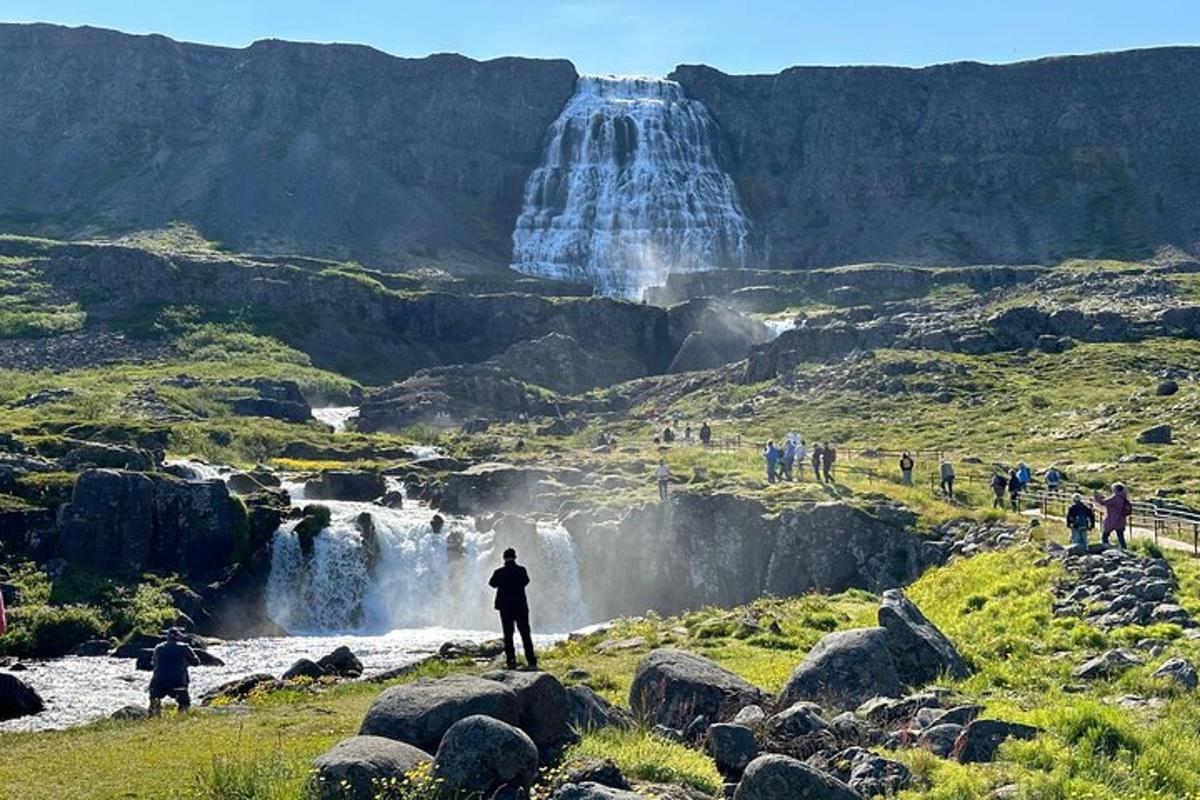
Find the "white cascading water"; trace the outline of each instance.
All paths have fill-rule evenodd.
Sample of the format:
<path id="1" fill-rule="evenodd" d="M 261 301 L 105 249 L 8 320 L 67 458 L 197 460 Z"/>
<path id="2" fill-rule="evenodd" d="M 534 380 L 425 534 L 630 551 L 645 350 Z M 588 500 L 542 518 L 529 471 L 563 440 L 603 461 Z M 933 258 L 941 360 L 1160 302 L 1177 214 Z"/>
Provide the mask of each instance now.
<path id="1" fill-rule="evenodd" d="M 414 502 L 401 509 L 389 509 L 368 503 L 321 501 L 331 509 L 331 524 L 315 538 L 311 558 L 304 558 L 292 522 L 280 528 L 273 541 L 271 569 L 267 589 L 268 616 L 291 633 L 378 632 L 430 626 L 484 631 L 497 625 L 487 580 L 501 561 L 493 546 L 494 534 L 477 531 L 471 518 L 447 517 L 441 533 L 435 533 L 430 523 L 433 511 Z M 530 598 L 532 623 L 538 632 L 569 631 L 587 622 L 571 539 L 559 525 L 539 524 L 538 552 L 522 552 L 520 560 L 531 572 Z M 363 512 L 371 514 L 378 553 L 372 565 L 357 519 Z M 286 485 L 295 500 L 302 497 L 302 485 Z M 447 543 L 454 538 L 462 543 L 454 552 Z"/>
<path id="2" fill-rule="evenodd" d="M 679 83 L 663 79 L 581 75 L 571 99 L 551 127 L 541 164 L 526 181 L 523 209 L 513 231 L 513 269 L 527 274 L 583 282 L 608 295 L 639 297 L 647 287 L 664 284 L 667 274 L 746 265 L 750 227 L 733 180 L 720 166 L 718 125 L 701 102 L 686 98 Z"/>

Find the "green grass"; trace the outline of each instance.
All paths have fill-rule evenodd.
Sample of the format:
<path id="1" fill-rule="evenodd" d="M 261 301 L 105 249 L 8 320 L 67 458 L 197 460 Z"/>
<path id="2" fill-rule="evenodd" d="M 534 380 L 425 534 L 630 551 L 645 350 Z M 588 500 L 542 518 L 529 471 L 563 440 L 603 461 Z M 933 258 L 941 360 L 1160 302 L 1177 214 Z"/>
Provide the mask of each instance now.
<path id="1" fill-rule="evenodd" d="M 702 753 L 666 739 L 646 730 L 623 731 L 612 729 L 603 729 L 583 736 L 581 742 L 567 753 L 568 762 L 573 757 L 612 759 L 628 779 L 646 782 L 684 785 L 717 796 L 721 787 L 722 779 L 711 759 Z"/>

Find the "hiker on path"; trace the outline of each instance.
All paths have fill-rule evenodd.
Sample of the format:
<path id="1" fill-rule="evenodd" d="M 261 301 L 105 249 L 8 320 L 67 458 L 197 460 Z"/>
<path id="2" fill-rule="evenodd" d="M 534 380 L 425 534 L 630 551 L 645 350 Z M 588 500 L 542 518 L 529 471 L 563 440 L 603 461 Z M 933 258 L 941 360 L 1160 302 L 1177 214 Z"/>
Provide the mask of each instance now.
<path id="1" fill-rule="evenodd" d="M 789 482 L 793 481 L 793 467 L 796 456 L 796 447 L 794 439 L 788 439 L 783 449 L 781 462 L 783 478 Z"/>
<path id="2" fill-rule="evenodd" d="M 0 636 L 4 635 L 7 629 L 6 610 L 2 590 L 0 590 Z"/>
<path id="3" fill-rule="evenodd" d="M 699 430 L 699 438 L 702 446 L 707 447 L 709 446 L 711 438 L 711 429 L 708 422 L 704 421 Z"/>
<path id="4" fill-rule="evenodd" d="M 798 475 L 798 480 L 803 481 L 803 469 L 808 453 L 806 446 L 803 439 L 799 439 L 796 448 L 796 467 Z"/>
<path id="5" fill-rule="evenodd" d="M 1087 548 L 1089 531 L 1095 527 L 1095 514 L 1091 507 L 1084 503 L 1082 496 L 1076 492 L 1072 499 L 1072 504 L 1066 513 L 1066 523 L 1071 532 L 1071 544 Z"/>
<path id="6" fill-rule="evenodd" d="M 1046 472 L 1044 477 L 1046 485 L 1048 491 L 1053 493 L 1058 491 L 1060 487 L 1062 479 L 1062 474 L 1054 464 Z"/>
<path id="7" fill-rule="evenodd" d="M 503 552 L 503 566 L 494 571 L 488 584 L 496 590 L 494 606 L 500 615 L 503 634 L 507 670 L 517 669 L 514 639 L 514 626 L 521 635 L 526 661 L 530 670 L 537 670 L 537 661 L 530 631 L 529 612 L 525 588 L 530 582 L 527 570 L 516 563 L 516 551 L 510 547 Z"/>
<path id="8" fill-rule="evenodd" d="M 1030 469 L 1023 460 L 1018 465 L 1017 471 L 1017 476 L 1021 483 L 1022 490 L 1027 486 L 1031 477 Z"/>
<path id="9" fill-rule="evenodd" d="M 947 460 L 943 460 L 940 465 L 940 469 L 941 489 L 946 498 L 953 502 L 954 500 L 954 491 L 953 486 L 955 478 L 955 473 L 952 464 Z"/>
<path id="10" fill-rule="evenodd" d="M 815 443 L 811 455 L 811 464 L 815 478 L 818 482 L 822 481 L 822 476 L 821 467 L 824 457 L 824 451 L 820 443 Z"/>
<path id="11" fill-rule="evenodd" d="M 1120 549 L 1126 549 L 1125 531 L 1127 523 L 1133 511 L 1133 507 L 1123 484 L 1118 482 L 1112 485 L 1112 494 L 1106 498 L 1098 491 L 1094 494 L 1095 501 L 1104 508 L 1102 535 L 1102 542 L 1108 545 L 1110 534 L 1115 533 Z"/>
<path id="12" fill-rule="evenodd" d="M 899 460 L 899 466 L 902 476 L 902 482 L 904 485 L 913 486 L 913 478 L 914 460 L 908 452 L 904 452 Z"/>
<path id="13" fill-rule="evenodd" d="M 776 472 L 777 464 L 781 454 L 772 439 L 766 445 L 763 452 L 766 460 L 767 479 L 769 483 L 776 483 Z"/>
<path id="14" fill-rule="evenodd" d="M 152 675 L 149 687 L 149 712 L 151 716 L 161 715 L 163 697 L 170 697 L 174 699 L 181 713 L 190 709 L 191 701 L 189 691 L 189 666 L 200 666 L 200 661 L 194 651 L 184 640 L 182 630 L 176 626 L 166 631 L 166 641 L 160 643 L 154 648 L 152 656 Z"/>
<path id="15" fill-rule="evenodd" d="M 1019 477 L 1018 470 L 1010 470 L 1010 474 L 1007 486 L 1009 494 L 1010 502 L 1012 511 L 1019 512 L 1019 500 L 1021 492 L 1024 486 Z"/>
<path id="16" fill-rule="evenodd" d="M 690 423 L 685 426 L 684 435 L 684 441 L 688 443 L 692 443 L 692 430 Z"/>
<path id="17" fill-rule="evenodd" d="M 659 465 L 656 470 L 656 475 L 659 494 L 660 502 L 666 503 L 668 498 L 669 468 L 664 459 L 660 459 Z"/>
<path id="18" fill-rule="evenodd" d="M 996 472 L 992 477 L 990 485 L 993 492 L 993 508 L 1004 508 L 1005 502 L 1005 493 L 1008 483 L 1004 475 L 1000 472 Z"/>
<path id="19" fill-rule="evenodd" d="M 822 459 L 824 478 L 825 483 L 834 483 L 832 472 L 833 466 L 837 458 L 837 452 L 835 447 L 831 444 L 827 444 L 823 451 Z"/>
<path id="20" fill-rule="evenodd" d="M 669 425 L 664 428 L 662 435 L 662 439 L 663 443 L 673 443 L 675 440 L 675 434 Z"/>

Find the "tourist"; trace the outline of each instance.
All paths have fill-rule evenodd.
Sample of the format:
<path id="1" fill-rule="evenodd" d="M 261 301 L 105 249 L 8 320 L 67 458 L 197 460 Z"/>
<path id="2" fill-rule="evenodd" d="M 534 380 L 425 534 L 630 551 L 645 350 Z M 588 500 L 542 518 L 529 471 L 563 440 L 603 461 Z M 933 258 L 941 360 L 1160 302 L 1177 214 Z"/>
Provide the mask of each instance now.
<path id="1" fill-rule="evenodd" d="M 526 661 L 530 670 L 537 670 L 537 662 L 530 630 L 528 603 L 525 588 L 530 582 L 527 570 L 516 563 L 516 551 L 511 547 L 503 552 L 503 566 L 493 572 L 488 585 L 496 589 L 494 606 L 500 615 L 503 634 L 507 669 L 512 670 L 518 669 L 514 641 L 514 626 L 521 635 Z"/>
<path id="2" fill-rule="evenodd" d="M 1030 470 L 1024 461 L 1018 463 L 1017 476 L 1021 484 L 1022 490 L 1028 486 L 1031 476 Z"/>
<path id="3" fill-rule="evenodd" d="M 943 460 L 940 465 L 940 472 L 941 490 L 946 498 L 953 502 L 954 500 L 954 493 L 953 486 L 955 478 L 955 473 L 952 464 L 947 460 Z"/>
<path id="4" fill-rule="evenodd" d="M 1118 482 L 1112 485 L 1112 494 L 1106 498 L 1098 491 L 1094 493 L 1094 499 L 1104 508 L 1102 535 L 1102 542 L 1108 545 L 1110 535 L 1115 533 L 1120 549 L 1126 549 L 1125 531 L 1127 523 L 1132 515 L 1133 507 L 1123 484 Z"/>
<path id="5" fill-rule="evenodd" d="M 1054 464 L 1045 473 L 1044 478 L 1048 493 L 1055 493 L 1059 491 L 1062 479 L 1062 474 Z"/>
<path id="6" fill-rule="evenodd" d="M 660 460 L 656 473 L 660 502 L 665 503 L 668 497 L 669 468 L 664 458 Z"/>
<path id="7" fill-rule="evenodd" d="M 914 460 L 908 452 L 904 452 L 899 461 L 899 466 L 902 476 L 902 482 L 904 485 L 913 486 L 913 478 Z"/>
<path id="8" fill-rule="evenodd" d="M 828 483 L 833 483 L 833 466 L 837 458 L 837 452 L 835 448 L 832 444 L 827 444 L 823 450 L 822 461 L 824 477 L 824 481 Z"/>
<path id="9" fill-rule="evenodd" d="M 3 594 L 3 590 L 0 588 L 0 636 L 4 635 L 7 629 L 7 625 L 6 612 Z"/>
<path id="10" fill-rule="evenodd" d="M 690 444 L 692 441 L 692 430 L 690 423 L 685 426 L 684 437 L 684 441 Z"/>
<path id="11" fill-rule="evenodd" d="M 702 446 L 707 447 L 709 446 L 711 438 L 711 429 L 708 422 L 704 420 L 699 430 L 699 436 Z"/>
<path id="12" fill-rule="evenodd" d="M 773 440 L 768 442 L 763 451 L 766 462 L 767 477 L 768 483 L 776 483 L 776 469 L 780 454 Z"/>
<path id="13" fill-rule="evenodd" d="M 1081 546 L 1085 548 L 1088 546 L 1088 535 L 1090 530 L 1095 527 L 1095 513 L 1088 505 L 1084 503 L 1081 494 L 1075 493 L 1072 499 L 1072 504 L 1066 513 L 1066 523 L 1071 533 L 1071 544 Z"/>
<path id="14" fill-rule="evenodd" d="M 796 447 L 794 439 L 788 439 L 783 450 L 781 461 L 783 478 L 789 482 L 793 481 L 793 467 L 796 455 Z"/>
<path id="15" fill-rule="evenodd" d="M 821 467 L 824 456 L 823 449 L 819 442 L 814 444 L 811 456 L 811 464 L 815 479 L 820 482 L 822 479 Z"/>
<path id="16" fill-rule="evenodd" d="M 803 467 L 808 454 L 807 449 L 803 439 L 798 439 L 798 443 L 796 449 L 796 467 L 798 474 L 798 480 L 803 481 Z"/>
<path id="17" fill-rule="evenodd" d="M 200 662 L 194 651 L 184 640 L 182 630 L 177 627 L 172 627 L 166 631 L 166 641 L 159 643 L 154 649 L 152 655 L 152 675 L 149 687 L 149 713 L 153 716 L 158 716 L 161 712 L 162 698 L 167 697 L 174 699 L 181 712 L 189 710 L 191 702 L 189 691 L 189 666 L 199 666 Z"/>
<path id="18" fill-rule="evenodd" d="M 663 430 L 661 438 L 663 443 L 668 444 L 673 443 L 675 439 L 675 434 L 668 424 Z"/>
<path id="19" fill-rule="evenodd" d="M 1007 486 L 1009 494 L 1010 502 L 1012 511 L 1016 512 L 1020 510 L 1019 505 L 1019 500 L 1023 485 L 1021 481 L 1017 469 L 1011 470 Z"/>
<path id="20" fill-rule="evenodd" d="M 991 480 L 991 487 L 994 495 L 993 500 L 993 508 L 1004 508 L 1005 504 L 1005 493 L 1008 482 L 1002 472 L 995 472 Z"/>

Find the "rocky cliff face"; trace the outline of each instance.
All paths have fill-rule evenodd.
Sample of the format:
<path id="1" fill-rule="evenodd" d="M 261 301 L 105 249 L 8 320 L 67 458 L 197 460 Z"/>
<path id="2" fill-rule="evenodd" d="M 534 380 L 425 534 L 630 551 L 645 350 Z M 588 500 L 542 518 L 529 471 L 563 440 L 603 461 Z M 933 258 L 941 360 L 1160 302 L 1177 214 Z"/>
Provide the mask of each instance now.
<path id="1" fill-rule="evenodd" d="M 1002 66 L 961 63 L 918 69 L 880 68 L 792 68 L 777 75 L 730 76 L 704 66 L 679 67 L 671 76 L 708 107 L 727 138 L 741 197 L 770 244 L 769 264 L 784 268 L 880 260 L 920 263 L 1012 263 L 1055 260 L 1065 256 L 1137 256 L 1165 243 L 1194 248 L 1200 233 L 1200 107 L 1184 101 L 1200 88 L 1200 49 L 1168 48 L 1042 60 Z"/>
<path id="2" fill-rule="evenodd" d="M 178 43 L 160 36 L 132 36 L 105 30 L 37 25 L 0 25 L 0 192 L 0 230 L 69 237 L 157 227 L 174 220 L 192 223 L 207 237 L 241 250 L 326 254 L 378 263 L 507 264 L 524 180 L 537 163 L 546 130 L 573 90 L 576 74 L 570 62 L 506 58 L 482 63 L 450 54 L 402 60 L 365 47 L 261 41 L 241 50 Z"/>

